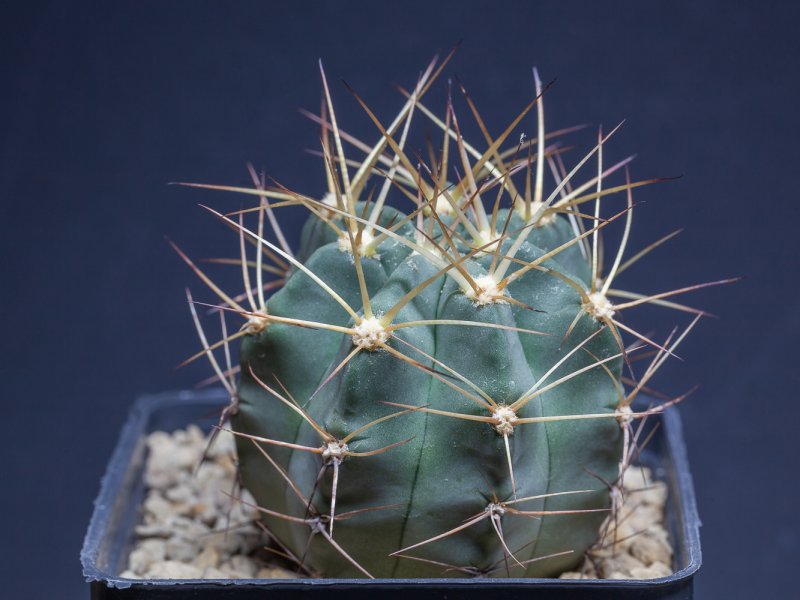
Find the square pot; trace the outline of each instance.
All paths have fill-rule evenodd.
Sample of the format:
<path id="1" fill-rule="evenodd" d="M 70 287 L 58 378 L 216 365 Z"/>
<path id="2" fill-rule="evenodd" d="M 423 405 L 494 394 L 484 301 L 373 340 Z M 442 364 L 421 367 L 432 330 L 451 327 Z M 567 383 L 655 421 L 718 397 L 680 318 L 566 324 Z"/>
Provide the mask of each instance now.
<path id="1" fill-rule="evenodd" d="M 136 402 L 125 425 L 104 476 L 81 554 L 84 575 L 89 583 L 92 600 L 162 599 L 167 600 L 241 599 L 328 600 L 343 598 L 350 600 L 406 600 L 410 594 L 417 600 L 537 600 L 586 598 L 623 600 L 630 599 L 687 600 L 693 598 L 693 579 L 701 563 L 699 521 L 678 411 L 674 408 L 647 420 L 649 428 L 660 424 L 639 460 L 652 469 L 655 478 L 666 482 L 669 491 L 666 509 L 666 524 L 674 549 L 675 572 L 667 577 L 648 580 L 571 580 L 530 578 L 492 579 L 269 579 L 138 580 L 121 578 L 134 537 L 134 529 L 140 518 L 140 507 L 145 494 L 144 473 L 147 451 L 145 437 L 155 430 L 172 431 L 194 423 L 208 430 L 216 421 L 215 415 L 227 402 L 227 396 L 221 391 L 175 392 L 143 397 Z"/>

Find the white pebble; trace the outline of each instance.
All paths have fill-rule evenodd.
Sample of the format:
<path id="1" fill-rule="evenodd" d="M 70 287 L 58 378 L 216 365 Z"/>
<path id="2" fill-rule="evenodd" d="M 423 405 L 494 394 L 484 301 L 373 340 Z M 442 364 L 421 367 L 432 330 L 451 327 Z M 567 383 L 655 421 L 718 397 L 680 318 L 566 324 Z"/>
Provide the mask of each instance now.
<path id="1" fill-rule="evenodd" d="M 246 574 L 246 578 L 254 578 L 259 569 L 259 565 L 254 560 L 247 556 L 240 555 L 236 555 L 231 557 L 229 562 L 233 570 Z"/>
<path id="2" fill-rule="evenodd" d="M 300 578 L 299 574 L 277 566 L 275 567 L 269 567 L 260 569 L 256 575 L 256 579 L 295 579 Z"/>
<path id="3" fill-rule="evenodd" d="M 166 557 L 170 560 L 185 562 L 190 563 L 195 559 L 199 552 L 198 546 L 196 542 L 179 536 L 174 536 L 166 542 Z"/>
<path id="4" fill-rule="evenodd" d="M 213 567 L 216 568 L 219 564 L 219 554 L 213 546 L 207 546 L 193 559 L 193 564 L 199 568 L 205 570 Z"/>
<path id="5" fill-rule="evenodd" d="M 600 571 L 605 577 L 613 579 L 620 578 L 610 575 L 621 573 L 629 575 L 633 569 L 646 566 L 640 561 L 625 551 L 619 551 L 614 554 L 606 558 L 601 559 L 599 566 Z"/>
<path id="6" fill-rule="evenodd" d="M 147 577 L 157 579 L 199 579 L 203 576 L 203 571 L 193 565 L 173 560 L 167 560 L 162 562 L 154 564 L 151 569 L 146 573 Z"/>
<path id="7" fill-rule="evenodd" d="M 630 547 L 630 553 L 648 566 L 656 562 L 667 564 L 671 563 L 672 551 L 662 540 L 646 535 L 641 535 L 632 540 Z"/>
<path id="8" fill-rule="evenodd" d="M 153 563 L 164 560 L 166 553 L 164 540 L 160 539 L 145 539 L 130 554 L 128 562 L 128 566 L 131 571 L 141 574 L 145 573 Z"/>
<path id="9" fill-rule="evenodd" d="M 631 575 L 637 579 L 654 579 L 669 576 L 672 572 L 671 568 L 665 564 L 660 562 L 656 562 L 649 566 L 641 568 L 633 569 Z"/>

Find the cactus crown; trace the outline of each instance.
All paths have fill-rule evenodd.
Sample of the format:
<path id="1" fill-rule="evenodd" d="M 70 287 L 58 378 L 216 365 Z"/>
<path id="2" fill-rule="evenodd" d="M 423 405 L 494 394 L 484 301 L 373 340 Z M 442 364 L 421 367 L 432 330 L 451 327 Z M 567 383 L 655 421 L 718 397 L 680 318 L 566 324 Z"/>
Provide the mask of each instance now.
<path id="1" fill-rule="evenodd" d="M 185 184 L 254 196 L 256 207 L 228 215 L 207 209 L 239 234 L 239 258 L 222 261 L 240 267 L 245 291 L 229 296 L 176 246 L 178 253 L 218 297 L 223 339 L 213 343 L 207 339 L 190 294 L 190 309 L 204 349 L 192 358 L 206 356 L 232 399 L 222 418 L 230 417 L 237 442 L 242 481 L 255 498 L 267 529 L 285 554 L 308 574 L 335 577 L 552 576 L 574 565 L 597 539 L 599 526 L 618 507 L 620 478 L 637 446 L 635 421 L 682 400 L 682 395 L 637 414 L 630 405 L 704 312 L 675 302 L 671 297 L 707 284 L 652 295 L 634 294 L 613 287 L 619 275 L 673 233 L 622 262 L 634 211 L 633 189 L 656 180 L 630 181 L 627 160 L 604 166 L 603 147 L 616 130 L 599 132 L 596 146 L 567 171 L 558 139 L 575 128 L 544 134 L 543 85 L 534 69 L 535 97 L 497 137 L 492 137 L 463 87 L 463 96 L 484 138 L 482 151 L 463 138 L 451 97 L 441 119 L 421 101 L 451 56 L 427 65 L 394 121 L 384 126 L 363 101 L 353 93 L 381 135 L 371 147 L 339 128 L 324 71 L 320 65 L 325 100 L 320 115 L 308 115 L 321 126 L 321 153 L 328 190 L 321 200 L 267 182 L 250 166 L 253 188 Z M 621 313 L 648 303 L 695 315 L 690 325 L 659 343 L 623 324 Z M 441 144 L 424 159 L 406 147 L 412 117 L 420 113 L 442 132 Z M 290 249 L 276 216 L 284 206 L 302 206 L 309 212 L 299 251 Z M 608 272 L 603 272 L 601 230 L 617 219 L 625 226 Z M 653 351 L 644 371 L 634 376 L 632 353 L 644 346 Z M 537 137 L 511 139 L 531 113 L 537 122 Z M 616 195 L 625 199 L 612 216 L 601 215 L 601 202 Z M 241 338 L 240 368 L 233 367 L 229 343 Z M 411 207 L 406 214 L 386 203 L 391 191 Z M 242 319 L 241 329 L 229 335 L 225 318 L 232 313 Z M 608 188 L 605 180 L 624 168 L 626 183 Z M 578 174 L 586 165 L 597 166 L 587 181 L 577 184 Z M 345 142 L 361 153 L 355 162 L 345 152 Z M 545 170 L 554 178 L 554 188 L 545 194 Z"/>

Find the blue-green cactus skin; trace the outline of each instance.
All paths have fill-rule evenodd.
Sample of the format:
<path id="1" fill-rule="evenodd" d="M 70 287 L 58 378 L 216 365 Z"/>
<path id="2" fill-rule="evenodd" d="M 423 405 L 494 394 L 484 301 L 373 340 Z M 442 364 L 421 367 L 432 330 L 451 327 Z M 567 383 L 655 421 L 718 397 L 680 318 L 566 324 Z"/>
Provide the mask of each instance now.
<path id="1" fill-rule="evenodd" d="M 538 331 L 539 335 L 498 328 L 436 324 L 398 329 L 388 346 L 443 375 L 437 378 L 381 349 L 360 352 L 325 385 L 317 388 L 354 348 L 350 335 L 272 322 L 259 334 L 246 336 L 241 349 L 242 373 L 233 428 L 240 432 L 314 448 L 322 446 L 320 436 L 302 417 L 261 387 L 259 380 L 278 390 L 278 380 L 314 421 L 339 440 L 365 424 L 400 410 L 393 403 L 486 417 L 486 410 L 442 381 L 449 379 L 441 365 L 467 377 L 499 404 L 512 404 L 573 348 L 603 326 L 585 314 L 566 340 L 564 335 L 583 308 L 578 291 L 551 273 L 531 269 L 507 288 L 508 296 L 531 308 L 510 303 L 474 304 L 452 278 L 442 275 L 405 306 L 393 321 L 466 320 Z M 381 422 L 349 442 L 350 451 L 369 452 L 402 441 L 407 442 L 369 457 L 345 457 L 339 468 L 336 515 L 371 509 L 334 521 L 333 540 L 374 577 L 464 577 L 464 573 L 392 553 L 446 532 L 483 513 L 490 502 L 514 500 L 504 439 L 490 424 L 439 415 L 420 410 Z M 610 496 L 602 481 L 616 480 L 622 451 L 622 431 L 615 418 L 520 424 L 508 438 L 518 498 L 581 490 L 593 491 L 527 501 L 516 508 L 527 511 L 608 509 Z M 606 511 L 536 516 L 505 513 L 499 519 L 505 543 L 525 569 L 507 556 L 509 570 L 504 569 L 504 548 L 488 517 L 456 533 L 408 551 L 408 555 L 447 564 L 473 567 L 476 573 L 533 577 L 554 576 L 575 566 L 595 540 Z M 330 512 L 333 468 L 328 467 L 317 481 L 324 462 L 320 454 L 262 443 L 261 447 L 285 473 L 281 475 L 249 438 L 238 437 L 237 446 L 242 481 L 261 507 L 298 518 Z M 546 391 L 519 410 L 518 418 L 614 413 L 620 398 L 621 359 L 616 358 Z M 439 268 L 397 241 L 388 238 L 380 245 L 376 257 L 360 259 L 373 311 L 378 316 L 391 309 L 407 292 L 436 273 Z M 353 255 L 340 249 L 335 232 L 313 215 L 304 229 L 298 258 L 354 308 L 363 309 Z M 269 315 L 351 327 L 353 318 L 305 273 L 295 268 L 285 284 L 266 304 Z M 318 574 L 327 577 L 360 577 L 364 575 L 319 532 L 313 535 L 310 525 L 264 514 L 264 521 L 277 537 Z M 515 256 L 527 263 L 576 237 L 568 221 L 559 215 L 551 224 L 534 228 Z M 620 352 L 609 330 L 603 330 L 548 377 L 548 383 Z M 543 264 L 587 289 L 591 267 L 575 244 Z M 465 267 L 474 277 L 488 271 L 493 257 L 487 254 L 466 261 Z M 385 227 L 404 216 L 386 207 L 380 221 Z M 310 512 L 286 480 L 307 496 L 314 495 Z M 516 213 L 509 218 L 508 232 L 525 226 Z M 415 230 L 409 225 L 399 231 L 411 240 Z M 536 561 L 532 559 L 557 553 L 561 555 Z"/>

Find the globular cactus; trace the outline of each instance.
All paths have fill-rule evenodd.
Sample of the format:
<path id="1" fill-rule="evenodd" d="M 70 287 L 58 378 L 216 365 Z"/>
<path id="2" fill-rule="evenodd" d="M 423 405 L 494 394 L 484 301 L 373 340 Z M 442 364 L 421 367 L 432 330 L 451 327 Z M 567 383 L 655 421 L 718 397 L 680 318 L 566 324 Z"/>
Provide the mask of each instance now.
<path id="1" fill-rule="evenodd" d="M 421 101 L 442 68 L 433 61 L 420 77 L 394 121 L 385 127 L 356 96 L 381 133 L 372 147 L 339 130 L 323 71 L 325 101 L 319 117 L 328 194 L 321 200 L 267 183 L 251 169 L 254 188 L 196 185 L 258 196 L 255 208 L 219 217 L 238 232 L 245 294 L 229 297 L 181 252 L 182 256 L 221 298 L 220 314 L 235 312 L 245 319 L 240 331 L 210 345 L 192 308 L 206 354 L 233 398 L 229 409 L 243 485 L 251 492 L 276 543 L 308 573 L 328 577 L 555 576 L 577 564 L 619 502 L 618 482 L 633 453 L 633 421 L 680 399 L 635 414 L 630 404 L 690 328 L 658 344 L 619 321 L 621 310 L 650 302 L 686 311 L 700 317 L 703 313 L 667 299 L 690 288 L 647 297 L 612 288 L 616 276 L 660 241 L 625 263 L 621 262 L 633 214 L 632 189 L 650 180 L 605 188 L 604 181 L 630 161 L 603 167 L 603 147 L 613 130 L 567 173 L 557 145 L 546 145 L 541 84 L 534 70 L 536 96 L 496 139 L 490 136 L 470 98 L 464 94 L 488 146 L 481 152 L 464 139 L 450 98 L 443 118 L 436 117 Z M 430 149 L 427 161 L 405 148 L 412 116 L 421 112 L 443 132 L 441 147 Z M 274 214 L 286 205 L 300 205 L 310 212 L 298 252 L 291 252 Z M 600 230 L 616 219 L 625 226 L 621 245 L 603 276 Z M 622 335 L 654 350 L 654 357 L 638 380 L 622 376 L 634 347 L 626 347 Z M 241 337 L 239 384 L 219 364 L 213 352 Z M 537 138 L 515 140 L 528 114 L 537 115 Z M 612 217 L 600 217 L 600 200 L 615 194 L 623 198 Z M 343 139 L 365 152 L 360 162 L 345 159 Z M 589 162 L 596 170 L 586 183 L 575 184 L 577 172 Z M 404 212 L 385 203 L 390 191 L 411 207 Z M 556 186 L 545 195 L 545 169 L 552 173 Z M 243 219 L 255 217 L 257 224 L 247 229 Z"/>

